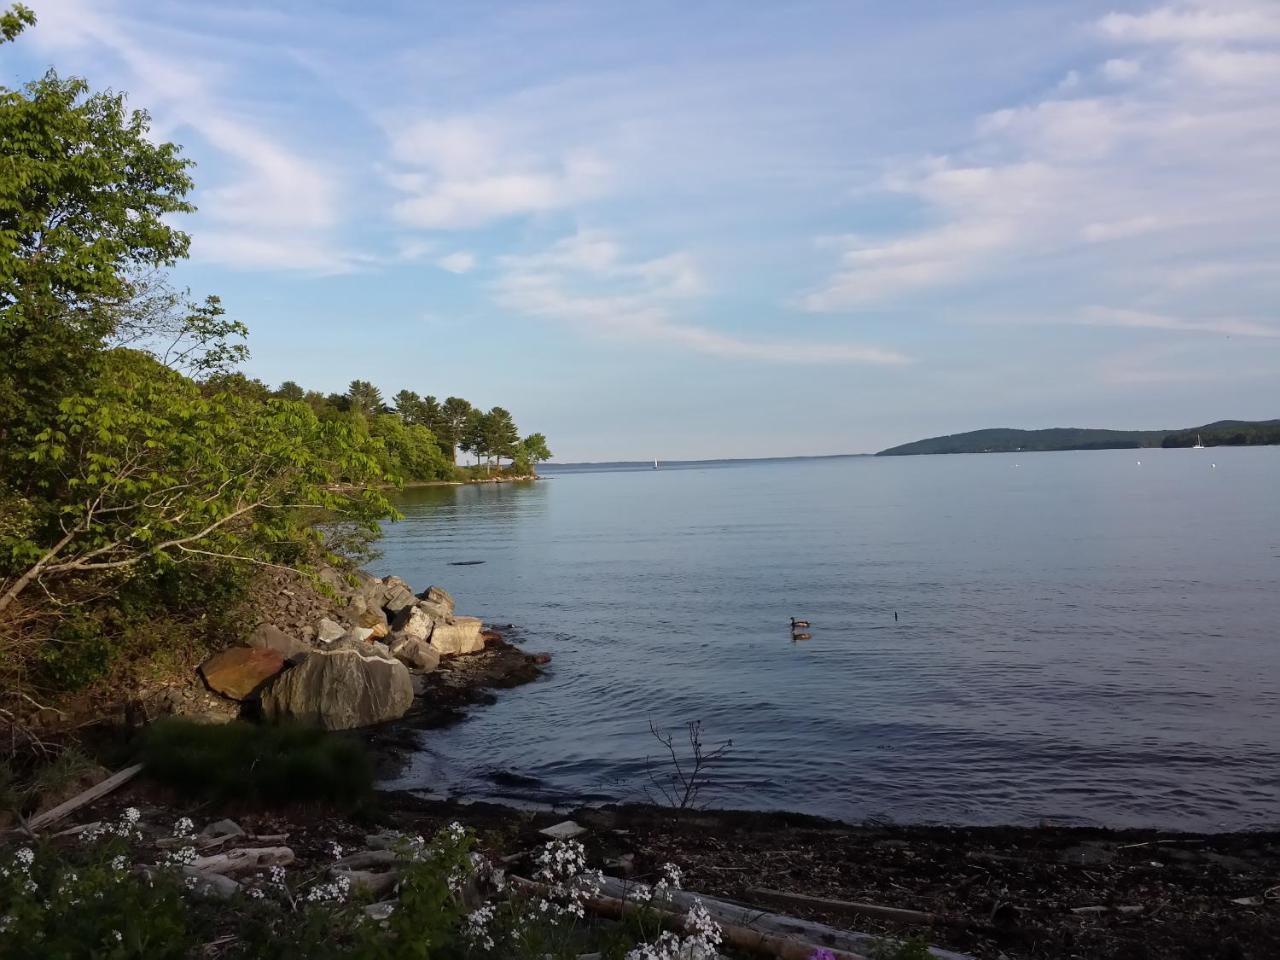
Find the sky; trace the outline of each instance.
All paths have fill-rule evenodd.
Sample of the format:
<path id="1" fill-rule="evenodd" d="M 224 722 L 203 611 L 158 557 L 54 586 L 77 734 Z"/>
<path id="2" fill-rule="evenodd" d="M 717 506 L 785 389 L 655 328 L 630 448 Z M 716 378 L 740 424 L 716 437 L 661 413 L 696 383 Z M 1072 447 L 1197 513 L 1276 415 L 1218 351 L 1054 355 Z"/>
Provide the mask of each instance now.
<path id="1" fill-rule="evenodd" d="M 213 292 L 251 329 L 248 375 L 338 392 L 352 379 L 510 408 L 524 432 L 545 432 L 559 461 L 864 453 L 914 439 L 987 427 L 1179 428 L 1224 418 L 1280 418 L 1280 3 L 1275 0 L 995 0 L 631 2 L 307 2 L 28 0 L 40 23 L 0 52 L 0 84 L 15 86 L 51 67 L 120 91 L 152 114 L 154 137 L 179 142 L 196 165 L 191 259 L 175 275 L 198 298 Z"/>

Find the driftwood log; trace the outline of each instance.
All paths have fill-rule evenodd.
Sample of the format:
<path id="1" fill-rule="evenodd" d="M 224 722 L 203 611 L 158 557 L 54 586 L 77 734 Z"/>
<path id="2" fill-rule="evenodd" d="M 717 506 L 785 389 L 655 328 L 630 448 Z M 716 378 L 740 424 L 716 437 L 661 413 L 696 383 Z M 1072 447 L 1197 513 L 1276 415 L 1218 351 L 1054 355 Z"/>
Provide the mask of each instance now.
<path id="1" fill-rule="evenodd" d="M 837 960 L 866 960 L 871 951 L 882 939 L 872 935 L 842 930 L 821 924 L 778 915 L 747 906 L 688 891 L 673 892 L 669 905 L 660 909 L 646 903 L 642 908 L 655 912 L 666 927 L 687 934 L 686 914 L 695 901 L 699 901 L 720 927 L 725 944 L 780 960 L 808 960 L 818 948 L 827 948 Z M 596 915 L 614 919 L 621 919 L 640 909 L 641 905 L 629 899 L 638 885 L 606 876 L 599 894 L 587 898 L 584 906 Z M 516 887 L 546 896 L 550 890 L 543 884 L 513 876 L 511 881 Z M 931 947 L 931 953 L 939 960 L 972 960 L 969 956 Z"/>
<path id="2" fill-rule="evenodd" d="M 31 831 L 42 829 L 63 819 L 79 809 L 112 792 L 136 776 L 142 769 L 142 765 L 138 764 L 121 770 L 72 798 L 30 819 L 26 826 Z"/>
<path id="3" fill-rule="evenodd" d="M 223 853 L 197 858 L 192 867 L 202 873 L 223 875 L 264 870 L 274 866 L 288 866 L 294 862 L 295 854 L 290 847 L 237 848 Z"/>
<path id="4" fill-rule="evenodd" d="M 359 891 L 376 898 L 380 898 L 392 892 L 399 879 L 399 871 L 375 872 L 334 866 L 329 871 L 329 876 L 335 880 L 345 878 L 350 884 L 352 891 Z"/>

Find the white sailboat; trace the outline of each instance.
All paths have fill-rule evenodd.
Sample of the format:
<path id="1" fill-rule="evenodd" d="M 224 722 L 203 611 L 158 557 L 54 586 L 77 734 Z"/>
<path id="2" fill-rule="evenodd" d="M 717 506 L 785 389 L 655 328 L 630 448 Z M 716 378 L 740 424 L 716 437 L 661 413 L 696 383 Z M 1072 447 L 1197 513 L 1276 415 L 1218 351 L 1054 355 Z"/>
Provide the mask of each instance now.
<path id="1" fill-rule="evenodd" d="M 1205 449 L 1205 446 L 1202 442 L 1201 438 L 1199 434 L 1197 434 L 1196 442 L 1192 449 Z"/>

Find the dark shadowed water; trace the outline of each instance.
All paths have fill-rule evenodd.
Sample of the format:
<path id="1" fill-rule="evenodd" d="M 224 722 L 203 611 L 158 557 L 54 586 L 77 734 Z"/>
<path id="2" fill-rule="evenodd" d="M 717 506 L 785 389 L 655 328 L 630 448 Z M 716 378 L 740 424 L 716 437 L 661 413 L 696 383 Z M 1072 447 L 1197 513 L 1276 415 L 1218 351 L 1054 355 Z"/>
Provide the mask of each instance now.
<path id="1" fill-rule="evenodd" d="M 557 474 L 538 484 L 420 488 L 399 497 L 406 520 L 388 527 L 379 570 L 452 590 L 462 611 L 517 626 L 526 649 L 554 653 L 554 667 L 542 682 L 506 693 L 453 729 L 424 733 L 422 750 L 398 784 L 460 795 L 553 800 L 644 798 L 647 757 L 659 755 L 647 722 L 671 729 L 698 717 L 712 742 L 732 738 L 735 746 L 706 799 L 719 806 L 797 810 L 847 819 L 881 817 L 901 822 L 1026 823 L 1041 820 L 1208 830 L 1280 827 L 1280 447 L 817 460 L 673 469 Z M 788 617 L 812 620 L 812 640 L 792 643 Z M 495 783 L 495 770 L 532 779 L 526 787 Z"/>

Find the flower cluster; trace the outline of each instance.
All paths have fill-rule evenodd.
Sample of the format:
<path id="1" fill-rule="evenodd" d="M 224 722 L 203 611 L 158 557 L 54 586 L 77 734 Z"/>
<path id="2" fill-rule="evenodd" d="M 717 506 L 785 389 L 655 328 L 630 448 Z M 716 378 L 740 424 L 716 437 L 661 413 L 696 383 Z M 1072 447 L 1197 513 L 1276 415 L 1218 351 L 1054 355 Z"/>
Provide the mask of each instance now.
<path id="1" fill-rule="evenodd" d="M 87 845 L 94 844 L 105 838 L 116 837 L 125 840 L 136 840 L 141 838 L 141 831 L 138 825 L 140 820 L 140 811 L 134 807 L 128 807 L 122 814 L 119 820 L 114 823 L 99 823 L 91 826 L 80 833 L 80 841 Z"/>
<path id="2" fill-rule="evenodd" d="M 466 919 L 466 935 L 474 945 L 485 950 L 493 950 L 494 942 L 490 927 L 495 915 L 495 907 L 490 904 L 485 904 L 468 915 Z"/>
<path id="3" fill-rule="evenodd" d="M 192 866 L 198 861 L 198 854 L 194 845 L 195 841 L 194 824 L 190 818 L 183 817 L 175 822 L 172 833 L 173 838 L 182 844 L 171 851 L 163 859 L 163 865 L 175 868 L 183 868 Z"/>
<path id="4" fill-rule="evenodd" d="M 35 858 L 34 852 L 28 847 L 22 847 L 15 852 L 11 867 L 0 867 L 0 879 L 7 879 L 13 876 L 20 881 L 19 885 L 25 893 L 34 893 L 37 888 L 35 881 L 31 878 L 31 868 Z"/>
<path id="5" fill-rule="evenodd" d="M 546 845 L 537 857 L 535 879 L 550 887 L 549 897 L 534 901 L 538 914 L 554 919 L 566 917 L 582 918 L 585 914 L 584 901 L 603 885 L 603 875 L 598 871 L 587 870 L 586 850 L 581 843 L 572 840 L 562 841 L 556 840 Z"/>
<path id="6" fill-rule="evenodd" d="M 626 954 L 626 960 L 713 960 L 722 941 L 721 930 L 700 901 L 695 900 L 686 917 L 687 936 L 682 937 L 670 932 L 665 932 L 653 943 L 640 944 Z"/>
<path id="7" fill-rule="evenodd" d="M 662 866 L 659 879 L 651 888 L 643 884 L 639 884 L 629 892 L 629 897 L 638 903 L 652 903 L 659 905 L 670 902 L 673 893 L 682 889 L 683 875 L 679 867 L 672 863 L 667 863 Z"/>
<path id="8" fill-rule="evenodd" d="M 330 883 L 318 884 L 310 888 L 305 899 L 311 903 L 336 902 L 345 902 L 350 892 L 350 879 L 346 876 L 339 876 Z"/>

